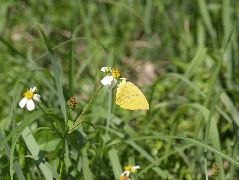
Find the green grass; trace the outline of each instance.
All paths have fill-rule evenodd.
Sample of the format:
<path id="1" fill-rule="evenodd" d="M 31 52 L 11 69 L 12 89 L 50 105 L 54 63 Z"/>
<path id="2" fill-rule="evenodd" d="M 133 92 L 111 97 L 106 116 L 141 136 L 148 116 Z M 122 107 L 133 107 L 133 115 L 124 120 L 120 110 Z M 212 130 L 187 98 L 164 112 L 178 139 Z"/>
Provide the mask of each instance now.
<path id="1" fill-rule="evenodd" d="M 238 130 L 239 122 L 238 102 L 239 98 L 239 72 L 238 33 L 239 3 L 235 0 L 197 0 L 127 1 L 100 0 L 76 1 L 57 1 L 36 2 L 33 0 L 1 2 L 0 11 L 0 127 L 0 179 L 107 179 L 118 179 L 125 166 L 139 164 L 142 168 L 130 178 L 135 179 L 237 179 L 239 172 Z M 150 106 L 149 112 L 122 110 L 114 103 L 116 88 L 112 90 L 102 87 L 100 81 L 103 75 L 100 71 L 101 66 L 110 66 L 119 68 L 124 76 L 139 87 L 148 99 Z M 24 91 L 36 85 L 42 100 L 33 112 L 21 109 L 18 105 Z M 67 102 L 72 96 L 76 97 L 78 103 L 75 109 L 68 108 Z M 213 164 L 218 166 L 219 170 L 212 175 Z"/>

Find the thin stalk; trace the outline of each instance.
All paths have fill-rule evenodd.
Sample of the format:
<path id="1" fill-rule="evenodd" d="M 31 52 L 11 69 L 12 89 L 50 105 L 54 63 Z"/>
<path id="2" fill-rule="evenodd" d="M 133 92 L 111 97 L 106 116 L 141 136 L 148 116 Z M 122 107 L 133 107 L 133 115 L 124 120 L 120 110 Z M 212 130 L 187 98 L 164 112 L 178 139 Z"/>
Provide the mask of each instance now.
<path id="1" fill-rule="evenodd" d="M 207 126 L 205 134 L 205 144 L 208 144 L 208 136 L 211 123 L 212 117 L 212 113 L 210 113 L 208 120 Z M 204 152 L 204 157 L 205 155 L 204 162 L 205 174 L 206 180 L 208 180 L 207 165 L 208 164 L 207 161 L 207 149 L 205 149 Z"/>
<path id="2" fill-rule="evenodd" d="M 206 130 L 205 135 L 205 144 L 208 144 L 209 134 L 212 118 L 214 112 L 216 107 L 216 105 L 218 101 L 218 96 L 217 96 L 214 98 L 213 99 L 211 98 L 214 92 L 214 88 L 216 85 L 218 79 L 218 75 L 220 71 L 221 64 L 220 59 L 218 63 L 218 64 L 214 73 L 213 72 L 211 83 L 209 87 L 210 90 L 209 91 L 207 100 L 205 102 L 205 106 L 210 106 L 210 101 L 212 101 L 211 106 L 211 110 L 208 117 Z M 205 148 L 204 153 L 204 157 L 205 155 L 204 161 L 205 173 L 206 179 L 208 179 L 207 168 L 207 163 L 208 165 L 207 158 L 207 151 Z"/>
<path id="3" fill-rule="evenodd" d="M 74 51 L 73 42 L 70 43 L 70 47 L 69 62 L 69 96 L 72 96 L 74 92 L 74 82 L 73 84 L 74 80 L 74 62 L 75 64 L 74 59 L 75 61 L 74 56 Z M 73 37 L 72 38 L 73 34 L 72 33 L 71 40 Z"/>
<path id="4" fill-rule="evenodd" d="M 65 156 L 64 158 L 65 154 L 65 138 L 67 137 L 64 137 L 63 140 L 62 148 L 61 161 L 60 173 L 59 180 L 61 180 L 63 175 L 65 163 Z"/>
<path id="5" fill-rule="evenodd" d="M 96 96 L 103 86 L 101 86 L 95 93 L 91 98 L 84 108 L 83 110 L 76 120 L 76 121 L 73 125 L 68 132 L 68 134 L 69 134 L 78 128 L 79 124 L 82 122 L 81 119 L 82 117 L 86 112 L 89 108 L 89 107 L 91 104 L 93 100 Z"/>
<path id="6" fill-rule="evenodd" d="M 63 143 L 62 145 L 61 160 L 60 175 L 59 180 L 63 179 L 62 177 L 64 173 L 65 161 L 66 146 L 66 138 L 68 134 L 67 132 L 68 128 L 67 130 L 68 125 L 67 127 L 67 122 L 65 123 L 65 127 L 64 136 L 62 138 Z"/>
<path id="7" fill-rule="evenodd" d="M 110 88 L 109 90 L 108 103 L 107 120 L 106 127 L 106 134 L 108 134 L 110 122 L 111 115 L 112 105 L 112 89 Z"/>
<path id="8" fill-rule="evenodd" d="M 58 130 L 53 124 L 54 123 L 50 123 L 51 126 L 54 133 L 55 133 L 60 137 L 62 137 L 62 135 Z M 51 120 L 48 116 L 48 115 L 44 109 L 42 108 L 40 104 L 37 104 L 37 105 L 39 108 L 43 113 L 45 117 L 47 117 L 51 122 Z"/>
<path id="9" fill-rule="evenodd" d="M 62 148 L 61 160 L 60 167 L 60 172 L 58 180 L 61 180 L 63 175 L 64 169 L 63 170 L 65 163 L 64 159 L 65 161 L 64 155 L 65 157 L 65 146 L 66 136 L 68 135 L 67 132 L 67 122 L 65 122 L 65 130 L 64 135 L 60 134 L 57 130 L 57 129 L 54 128 L 53 124 L 51 124 L 52 127 L 59 136 L 61 136 L 63 141 Z M 48 116 L 44 109 L 38 104 L 39 109 L 41 110 L 46 117 L 48 117 Z"/>

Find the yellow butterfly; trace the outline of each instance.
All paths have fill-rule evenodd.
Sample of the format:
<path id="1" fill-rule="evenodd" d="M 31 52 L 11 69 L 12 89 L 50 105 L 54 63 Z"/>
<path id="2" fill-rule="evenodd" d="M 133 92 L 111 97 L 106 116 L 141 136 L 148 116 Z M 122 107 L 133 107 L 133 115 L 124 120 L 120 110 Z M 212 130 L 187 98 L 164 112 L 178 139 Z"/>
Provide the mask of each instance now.
<path id="1" fill-rule="evenodd" d="M 132 110 L 149 110 L 149 105 L 147 100 L 143 93 L 141 92 L 139 88 L 132 83 L 123 79 L 118 86 L 116 94 L 116 98 L 115 103 L 121 107 L 122 108 Z"/>

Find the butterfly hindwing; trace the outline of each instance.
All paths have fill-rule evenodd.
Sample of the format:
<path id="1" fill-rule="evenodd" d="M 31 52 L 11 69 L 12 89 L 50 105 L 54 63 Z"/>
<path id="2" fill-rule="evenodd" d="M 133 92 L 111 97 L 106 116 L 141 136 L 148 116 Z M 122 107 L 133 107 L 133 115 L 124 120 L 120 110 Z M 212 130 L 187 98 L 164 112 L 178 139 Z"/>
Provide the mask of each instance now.
<path id="1" fill-rule="evenodd" d="M 139 88 L 132 83 L 128 81 L 123 80 L 119 85 L 117 89 L 116 95 L 116 99 L 115 103 L 121 107 L 122 108 L 132 110 L 147 110 L 149 109 L 149 105 L 147 100 L 143 93 L 141 92 Z"/>

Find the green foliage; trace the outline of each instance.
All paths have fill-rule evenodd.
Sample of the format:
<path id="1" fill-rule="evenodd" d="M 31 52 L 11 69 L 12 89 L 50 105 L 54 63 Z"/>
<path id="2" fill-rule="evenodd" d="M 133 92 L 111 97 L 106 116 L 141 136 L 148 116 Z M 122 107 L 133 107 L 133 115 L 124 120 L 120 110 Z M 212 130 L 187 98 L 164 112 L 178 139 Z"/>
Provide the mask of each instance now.
<path id="1" fill-rule="evenodd" d="M 42 1 L 26 0 L 24 1 L 2 1 L 0 8 L 0 116 L 0 179 L 119 179 L 125 165 L 134 165 L 138 164 L 142 167 L 130 178 L 139 179 L 234 179 L 239 176 L 238 146 L 239 142 L 238 79 L 239 72 L 238 33 L 239 2 L 235 0 L 194 1 L 164 0 L 131 1 L 127 0 L 117 1 L 110 0 L 66 1 Z M 115 91 L 101 86 L 100 80 L 102 76 L 99 69 L 103 66 L 117 67 L 131 81 L 139 87 L 148 99 L 150 106 L 149 112 L 122 110 L 114 103 Z M 35 110 L 30 112 L 20 108 L 18 104 L 24 91 L 34 86 L 38 87 L 38 92 L 41 96 L 41 103 L 38 103 Z M 68 105 L 68 101 L 73 95 L 77 101 L 73 106 Z"/>

